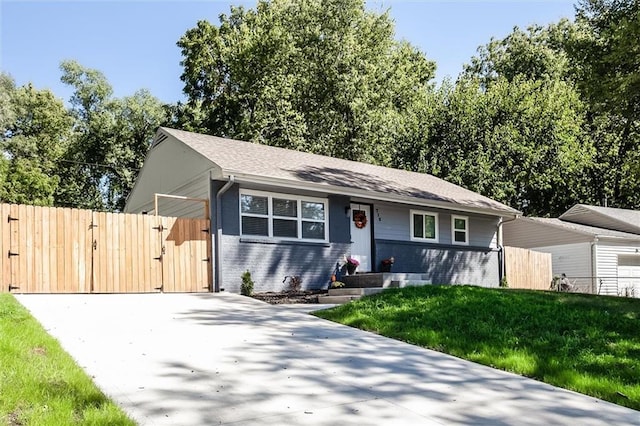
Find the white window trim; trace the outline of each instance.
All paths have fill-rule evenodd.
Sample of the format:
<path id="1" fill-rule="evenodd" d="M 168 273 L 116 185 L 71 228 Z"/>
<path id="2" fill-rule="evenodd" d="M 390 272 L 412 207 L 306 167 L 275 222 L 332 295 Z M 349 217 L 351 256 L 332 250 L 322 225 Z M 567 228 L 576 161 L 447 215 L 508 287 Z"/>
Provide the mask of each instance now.
<path id="1" fill-rule="evenodd" d="M 410 212 L 410 236 L 412 241 L 419 241 L 424 242 L 439 243 L 439 217 L 438 213 L 428 211 L 416 210 L 411 209 Z M 414 236 L 414 214 L 423 215 L 421 216 L 427 215 L 435 217 L 435 238 L 419 238 Z"/>
<path id="2" fill-rule="evenodd" d="M 469 246 L 469 217 L 467 216 L 455 215 L 451 215 L 451 240 L 453 245 L 464 245 Z M 461 219 L 465 221 L 465 230 L 455 229 L 455 219 Z M 457 242 L 455 239 L 455 232 L 465 232 L 465 242 Z"/>
<path id="3" fill-rule="evenodd" d="M 329 210 L 328 199 L 293 195 L 284 193 L 240 189 L 238 204 L 240 227 L 240 236 L 249 238 L 262 239 L 272 241 L 298 241 L 322 243 L 329 243 Z M 242 227 L 242 216 L 268 218 L 268 236 L 244 234 Z M 268 205 L 268 214 L 266 215 L 247 213 L 242 212 L 242 195 L 266 197 Z M 273 219 L 297 220 L 297 230 L 298 238 L 273 236 Z M 273 215 L 273 198 L 279 199 L 294 200 L 297 202 L 297 216 L 293 217 Z M 302 202 L 307 202 L 320 203 L 324 205 L 325 220 L 320 220 L 308 219 L 302 217 Z M 309 222 L 324 223 L 324 239 L 311 239 L 302 237 L 302 222 Z"/>

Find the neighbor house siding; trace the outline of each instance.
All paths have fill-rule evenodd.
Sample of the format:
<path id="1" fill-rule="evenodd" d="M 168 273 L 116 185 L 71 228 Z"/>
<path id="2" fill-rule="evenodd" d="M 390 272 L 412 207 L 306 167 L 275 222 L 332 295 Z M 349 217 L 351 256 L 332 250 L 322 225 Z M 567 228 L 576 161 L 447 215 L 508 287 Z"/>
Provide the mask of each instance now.
<path id="1" fill-rule="evenodd" d="M 597 255 L 597 260 L 596 273 L 598 278 L 602 279 L 602 287 L 600 293 L 603 294 L 618 295 L 618 255 L 634 255 L 640 253 L 640 242 L 634 244 L 630 243 L 623 244 L 619 243 L 601 241 L 596 245 Z"/>
<path id="2" fill-rule="evenodd" d="M 573 244 L 568 244 L 551 246 L 537 247 L 531 249 L 533 250 L 552 254 L 552 270 L 554 275 L 560 275 L 564 273 L 569 277 L 591 277 L 592 273 L 591 256 L 591 243 L 577 243 Z"/>
<path id="3" fill-rule="evenodd" d="M 496 236 L 498 219 L 494 217 L 469 214 L 452 211 L 422 207 L 379 203 L 374 203 L 372 217 L 375 222 L 375 239 L 411 242 L 411 218 L 410 211 L 415 210 L 434 213 L 438 213 L 438 233 L 439 237 L 438 244 L 447 245 L 452 243 L 451 216 L 456 215 L 468 216 L 469 220 L 469 246 L 482 247 L 496 247 Z"/>
<path id="4" fill-rule="evenodd" d="M 384 259 L 393 256 L 395 260 L 393 271 L 412 273 L 420 273 L 424 275 L 424 279 L 434 284 L 470 284 L 489 287 L 497 287 L 499 283 L 499 259 L 497 250 L 489 248 L 483 249 L 467 247 L 441 247 L 437 244 L 426 244 L 415 242 L 384 240 L 376 240 L 376 259 Z"/>
<path id="5" fill-rule="evenodd" d="M 504 245 L 538 250 L 537 247 L 547 247 L 580 242 L 586 242 L 594 240 L 592 236 L 582 234 L 565 230 L 561 228 L 538 222 L 534 220 L 524 218 L 510 222 L 506 222 L 503 226 L 503 239 Z"/>

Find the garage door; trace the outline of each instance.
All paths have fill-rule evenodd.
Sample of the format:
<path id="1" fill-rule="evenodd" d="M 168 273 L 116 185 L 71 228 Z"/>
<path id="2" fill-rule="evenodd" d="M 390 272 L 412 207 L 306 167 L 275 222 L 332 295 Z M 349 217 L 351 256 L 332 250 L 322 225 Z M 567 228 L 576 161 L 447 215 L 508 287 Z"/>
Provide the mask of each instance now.
<path id="1" fill-rule="evenodd" d="M 640 255 L 618 255 L 618 288 L 619 292 L 622 296 L 635 297 L 640 298 Z"/>

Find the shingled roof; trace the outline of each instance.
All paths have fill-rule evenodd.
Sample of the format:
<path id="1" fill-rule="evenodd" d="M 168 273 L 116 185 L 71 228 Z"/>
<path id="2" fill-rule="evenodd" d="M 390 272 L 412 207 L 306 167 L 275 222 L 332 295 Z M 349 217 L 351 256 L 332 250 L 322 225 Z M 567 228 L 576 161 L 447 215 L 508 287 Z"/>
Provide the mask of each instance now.
<path id="1" fill-rule="evenodd" d="M 408 203 L 428 204 L 445 208 L 463 208 L 501 215 L 515 215 L 521 213 L 506 205 L 428 174 L 401 170 L 264 145 L 172 129 L 163 127 L 158 130 L 155 144 L 159 144 L 168 136 L 172 136 L 215 164 L 220 169 L 218 178 L 224 179 L 232 175 L 240 180 L 252 181 L 312 189 L 334 193 L 339 189 L 341 193 L 369 198 Z"/>
<path id="2" fill-rule="evenodd" d="M 637 234 L 640 234 L 640 211 L 625 209 L 595 206 L 582 204 L 576 204 L 559 217 L 561 220 L 595 227 Z"/>

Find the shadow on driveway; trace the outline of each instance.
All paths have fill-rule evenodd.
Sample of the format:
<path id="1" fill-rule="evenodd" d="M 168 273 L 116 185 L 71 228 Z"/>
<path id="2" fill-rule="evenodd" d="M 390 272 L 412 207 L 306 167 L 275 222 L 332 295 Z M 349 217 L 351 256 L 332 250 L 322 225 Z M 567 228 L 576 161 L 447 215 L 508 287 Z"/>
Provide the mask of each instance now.
<path id="1" fill-rule="evenodd" d="M 198 295 L 151 294 L 147 295 L 31 295 L 18 297 L 95 379 L 97 384 L 142 424 L 311 424 L 315 425 L 422 424 L 489 424 L 493 425 L 558 424 L 602 425 L 640 424 L 639 412 L 514 375 L 320 319 L 305 313 L 308 307 L 274 306 L 232 294 Z"/>

